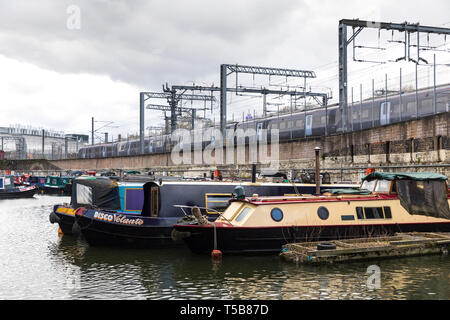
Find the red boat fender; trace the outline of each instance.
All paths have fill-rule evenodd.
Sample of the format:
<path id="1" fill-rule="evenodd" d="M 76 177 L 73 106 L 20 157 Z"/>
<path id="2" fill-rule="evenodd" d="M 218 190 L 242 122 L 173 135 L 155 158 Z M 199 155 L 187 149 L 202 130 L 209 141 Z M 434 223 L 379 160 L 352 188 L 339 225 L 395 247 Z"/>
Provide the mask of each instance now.
<path id="1" fill-rule="evenodd" d="M 74 213 L 74 215 L 83 215 L 84 213 L 84 209 L 83 207 L 79 207 L 81 208 L 76 209 Z"/>
<path id="2" fill-rule="evenodd" d="M 213 250 L 211 254 L 211 257 L 214 262 L 217 262 L 222 260 L 222 252 L 219 250 Z"/>

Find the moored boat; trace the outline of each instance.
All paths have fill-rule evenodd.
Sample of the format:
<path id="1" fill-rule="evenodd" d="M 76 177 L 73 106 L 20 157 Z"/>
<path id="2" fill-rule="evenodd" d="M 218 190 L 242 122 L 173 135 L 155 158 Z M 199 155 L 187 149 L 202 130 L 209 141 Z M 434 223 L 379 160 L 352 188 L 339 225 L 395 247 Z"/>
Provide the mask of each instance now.
<path id="1" fill-rule="evenodd" d="M 29 176 L 25 185 L 32 186 L 34 186 L 39 190 L 37 191 L 42 190 L 43 186 L 44 186 L 46 177 L 44 176 L 36 176 L 33 175 Z"/>
<path id="2" fill-rule="evenodd" d="M 0 176 L 0 199 L 9 199 L 28 198 L 32 198 L 36 193 L 38 189 L 34 186 L 15 186 L 13 176 Z"/>
<path id="3" fill-rule="evenodd" d="M 215 222 L 201 223 L 197 221 L 174 225 L 175 232 L 182 237 L 191 250 L 198 253 L 209 253 L 214 249 L 233 254 L 278 253 L 284 244 L 300 241 L 324 241 L 334 239 L 345 239 L 372 236 L 385 236 L 400 232 L 450 232 L 449 194 L 445 176 L 433 173 L 387 173 L 373 172 L 364 178 L 360 189 L 326 190 L 321 196 L 263 197 L 256 195 L 247 198 L 236 196 L 223 214 Z"/>
<path id="4" fill-rule="evenodd" d="M 75 219 L 75 214 L 76 210 L 83 202 L 90 201 L 92 206 L 98 209 L 104 209 L 109 210 L 112 208 L 107 205 L 102 198 L 82 200 L 84 199 L 80 195 L 80 200 L 76 201 L 78 197 L 76 191 L 71 194 L 71 204 L 55 205 L 53 211 L 50 215 L 50 223 L 58 223 L 63 234 L 73 234 L 72 230 Z M 114 193 L 117 191 L 117 194 L 111 196 L 119 198 L 120 208 L 118 211 L 124 214 L 132 214 L 137 215 L 141 213 L 144 197 L 142 183 L 116 183 L 118 190 L 113 190 L 110 192 Z M 83 185 L 87 185 L 87 187 L 95 189 L 94 192 L 99 192 L 99 189 L 115 189 L 116 185 L 112 184 L 110 180 L 116 180 L 109 177 L 98 177 L 83 176 L 76 178 L 76 182 L 84 181 Z M 84 205 L 89 206 L 89 204 L 84 203 Z M 113 207 L 117 209 L 119 207 Z"/>
<path id="5" fill-rule="evenodd" d="M 209 220 L 214 220 L 218 217 L 219 213 L 224 211 L 228 205 L 235 187 L 240 186 L 246 194 L 250 195 L 257 192 L 264 195 L 277 194 L 281 195 L 288 194 L 313 192 L 315 185 L 309 185 L 282 183 L 256 183 L 222 182 L 188 181 L 162 182 L 158 183 L 151 181 L 143 184 L 141 194 L 137 190 L 133 196 L 132 190 L 124 191 L 128 194 L 128 198 L 142 196 L 142 203 L 136 202 L 133 206 L 133 212 L 129 211 L 130 207 L 124 208 L 124 204 L 128 206 L 128 201 L 122 196 L 120 200 L 120 205 L 115 208 L 106 208 L 97 203 L 78 199 L 77 187 L 73 187 L 72 201 L 70 205 L 55 206 L 51 220 L 56 221 L 55 216 L 70 221 L 68 215 L 75 219 L 80 230 L 90 244 L 96 245 L 100 244 L 107 245 L 131 245 L 141 247 L 150 247 L 154 245 L 172 244 L 172 235 L 173 225 L 186 215 L 174 205 L 200 206 L 204 208 L 203 212 L 207 215 Z M 354 187 L 354 185 L 324 185 L 323 188 L 345 188 Z M 74 180 L 74 185 L 83 184 L 83 180 L 78 178 Z M 91 188 L 91 192 L 95 192 L 96 186 L 86 186 Z M 117 191 L 120 195 L 121 184 L 118 184 Z"/>
<path id="6" fill-rule="evenodd" d="M 42 193 L 47 194 L 53 195 L 57 195 L 70 196 L 72 191 L 72 181 L 73 177 L 59 176 L 48 176 L 45 178 L 45 182 L 42 188 Z"/>

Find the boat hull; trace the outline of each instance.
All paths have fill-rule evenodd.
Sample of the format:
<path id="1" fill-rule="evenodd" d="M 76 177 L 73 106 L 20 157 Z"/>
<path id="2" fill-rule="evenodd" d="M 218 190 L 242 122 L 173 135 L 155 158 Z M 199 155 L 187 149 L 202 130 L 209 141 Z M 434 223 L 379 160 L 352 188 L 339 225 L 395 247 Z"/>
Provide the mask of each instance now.
<path id="1" fill-rule="evenodd" d="M 318 241 L 323 241 L 367 237 L 386 236 L 393 235 L 398 232 L 450 232 L 450 222 L 446 223 L 395 224 L 359 225 L 309 227 L 299 226 L 258 228 L 232 227 L 216 227 L 217 249 L 222 251 L 225 254 L 278 254 L 284 244 L 295 242 Z M 175 225 L 173 229 L 184 237 L 184 240 L 192 252 L 202 254 L 206 253 L 209 254 L 214 249 L 214 229 L 212 226 L 184 225 Z"/>
<path id="2" fill-rule="evenodd" d="M 53 215 L 54 214 L 58 217 L 57 222 L 59 226 L 59 227 L 64 235 L 73 235 L 73 231 L 72 230 L 75 219 L 74 215 L 71 215 L 66 213 L 62 213 L 55 211 L 53 211 Z"/>
<path id="3" fill-rule="evenodd" d="M 0 192 L 0 199 L 12 199 L 29 198 L 33 198 L 37 191 L 38 190 L 34 187 L 27 187 L 22 189 L 16 188 L 16 190 L 10 191 L 4 191 Z"/>
<path id="4" fill-rule="evenodd" d="M 177 243 L 172 240 L 171 234 L 173 229 L 173 226 L 180 218 L 157 218 L 128 215 L 117 213 L 106 213 L 92 210 L 88 210 L 81 213 L 76 213 L 75 218 L 76 225 L 74 231 L 79 230 L 89 244 L 93 246 L 107 246 L 122 247 L 145 248 L 151 248 L 171 245 L 182 245 L 182 242 Z M 95 217 L 99 214 L 105 214 L 114 217 L 113 221 L 100 220 Z M 139 221 L 140 224 L 126 224 L 115 221 Z"/>
<path id="5" fill-rule="evenodd" d="M 44 185 L 41 190 L 42 194 L 51 195 L 71 196 L 71 186 L 69 187 L 67 186 L 63 188 L 49 187 Z"/>

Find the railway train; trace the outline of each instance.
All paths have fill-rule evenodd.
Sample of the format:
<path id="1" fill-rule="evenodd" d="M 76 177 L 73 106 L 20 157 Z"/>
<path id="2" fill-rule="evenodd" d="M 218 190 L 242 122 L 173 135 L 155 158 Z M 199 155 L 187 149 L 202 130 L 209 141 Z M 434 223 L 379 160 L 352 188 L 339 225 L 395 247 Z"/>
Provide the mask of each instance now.
<path id="1" fill-rule="evenodd" d="M 373 99 L 366 100 L 361 103 L 349 103 L 349 108 L 351 115 L 351 127 L 353 131 L 368 129 L 368 128 L 388 125 L 394 123 L 432 115 L 434 111 L 434 88 L 419 90 L 416 97 L 416 92 L 402 93 L 401 98 L 402 104 L 400 109 L 400 94 L 377 97 Z M 279 129 L 279 141 L 297 139 L 312 136 L 332 135 L 338 133 L 341 127 L 341 122 L 338 104 L 334 104 L 327 107 L 286 114 L 282 114 L 262 119 L 256 119 L 238 123 L 228 124 L 227 129 L 240 129 L 247 130 L 252 127 L 257 136 L 262 129 L 270 130 Z M 140 140 L 128 140 L 117 142 L 83 147 L 78 150 L 78 158 L 96 158 L 140 155 Z M 149 154 L 170 152 L 175 145 L 182 149 L 182 137 L 174 138 L 169 134 L 145 138 L 144 153 Z M 450 112 L 450 83 L 436 88 L 436 113 Z M 214 135 L 210 133 L 213 127 L 201 129 L 207 131 L 202 134 L 202 149 L 214 142 Z M 200 147 L 194 143 L 191 148 Z M 192 130 L 191 135 L 196 134 Z M 416 98 L 418 102 L 416 107 Z M 191 141 L 195 141 L 192 137 Z"/>

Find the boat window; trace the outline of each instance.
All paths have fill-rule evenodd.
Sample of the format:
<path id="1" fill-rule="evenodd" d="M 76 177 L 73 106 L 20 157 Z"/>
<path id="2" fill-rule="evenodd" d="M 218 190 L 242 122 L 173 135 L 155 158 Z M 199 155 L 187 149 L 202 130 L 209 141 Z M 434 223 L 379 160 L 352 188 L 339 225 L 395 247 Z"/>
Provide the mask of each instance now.
<path id="1" fill-rule="evenodd" d="M 229 200 L 233 197 L 231 193 L 225 193 L 223 194 L 205 194 L 205 206 L 207 209 L 207 213 L 215 214 L 217 213 L 216 211 L 220 212 L 224 212 L 226 208 L 227 208 L 229 204 Z M 209 212 L 208 209 L 212 209 Z"/>
<path id="2" fill-rule="evenodd" d="M 361 186 L 361 189 L 372 191 L 373 191 L 375 186 L 376 180 L 371 180 L 373 181 L 364 181 Z"/>
<path id="3" fill-rule="evenodd" d="M 378 180 L 376 185 L 375 190 L 377 192 L 388 192 L 390 191 L 390 187 L 391 181 L 387 180 Z"/>
<path id="4" fill-rule="evenodd" d="M 271 210 L 271 217 L 274 221 L 279 222 L 283 219 L 283 214 L 282 210 L 278 208 L 275 208 Z"/>
<path id="5" fill-rule="evenodd" d="M 151 190 L 151 214 L 150 212 L 151 217 L 158 217 L 159 213 L 159 187 L 152 187 Z"/>
<path id="6" fill-rule="evenodd" d="M 251 209 L 250 207 L 245 207 L 241 212 L 236 218 L 235 221 L 237 222 L 241 222 L 247 215 Z"/>
<path id="7" fill-rule="evenodd" d="M 372 208 L 364 208 L 365 216 L 366 219 L 382 219 L 384 218 L 383 213 L 383 209 L 380 207 L 374 207 Z"/>
<path id="8" fill-rule="evenodd" d="M 357 207 L 356 210 L 357 214 L 357 218 L 360 219 L 364 219 L 364 212 L 362 207 Z"/>
<path id="9" fill-rule="evenodd" d="M 391 219 L 392 217 L 391 211 L 390 207 L 384 207 L 384 215 L 385 219 Z"/>
<path id="10" fill-rule="evenodd" d="M 82 204 L 92 204 L 92 189 L 91 187 L 79 184 L 77 184 L 76 187 L 76 191 L 77 203 Z"/>
<path id="11" fill-rule="evenodd" d="M 390 207 L 357 207 L 356 209 L 357 217 L 359 220 L 370 219 L 392 219 L 392 216 Z"/>
<path id="12" fill-rule="evenodd" d="M 329 212 L 327 208 L 325 207 L 319 207 L 318 212 L 317 212 L 320 219 L 325 220 L 327 220 L 329 216 Z"/>

